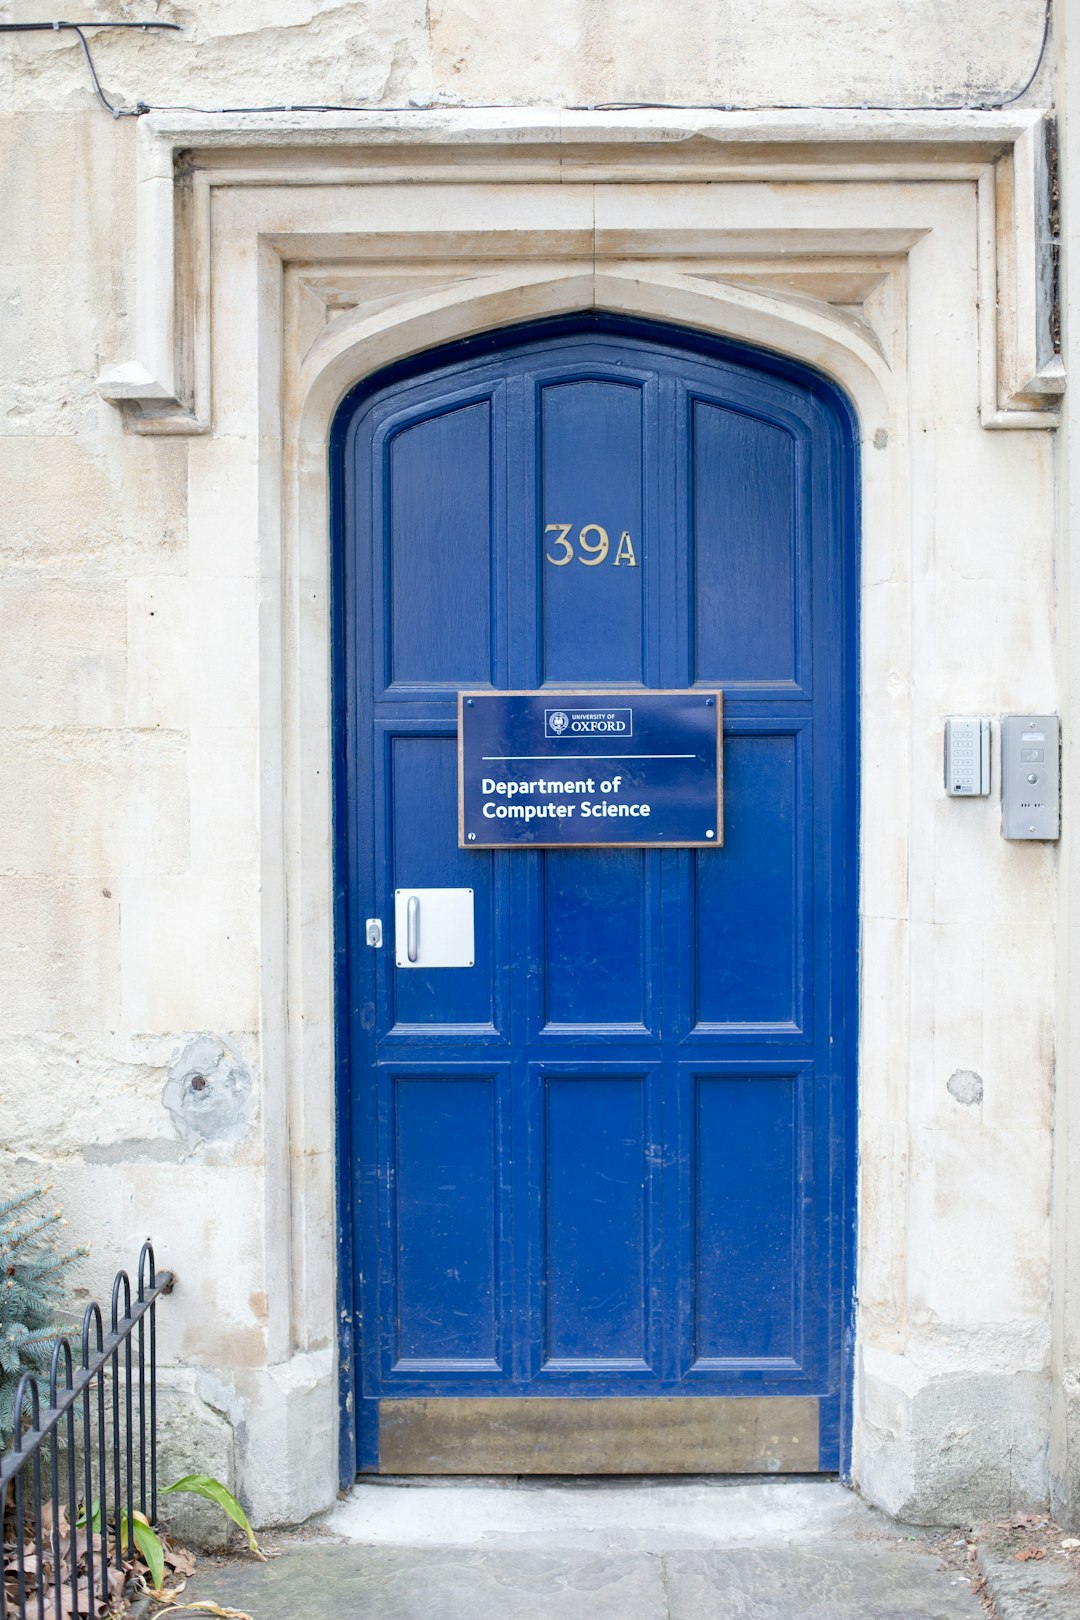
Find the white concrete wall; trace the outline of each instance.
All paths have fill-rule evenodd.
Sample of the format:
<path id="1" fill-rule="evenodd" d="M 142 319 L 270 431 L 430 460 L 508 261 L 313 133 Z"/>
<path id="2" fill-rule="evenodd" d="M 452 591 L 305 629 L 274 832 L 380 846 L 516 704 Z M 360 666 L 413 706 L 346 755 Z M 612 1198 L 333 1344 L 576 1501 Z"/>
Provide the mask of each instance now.
<path id="1" fill-rule="evenodd" d="M 96 1289 L 150 1232 L 182 1282 L 162 1319 L 164 1356 L 174 1365 L 176 1454 L 240 1482 L 263 1520 L 302 1517 L 333 1495 L 332 1145 L 317 1106 L 289 1086 L 301 1052 L 328 1086 L 327 991 L 308 1016 L 283 898 L 281 738 L 299 718 L 268 708 L 278 655 L 324 681 L 325 624 L 283 588 L 267 469 L 280 454 L 251 319 L 261 286 L 240 199 L 219 207 L 212 433 L 134 433 L 94 388 L 101 367 L 135 352 L 135 120 L 112 121 L 93 101 L 77 40 L 48 33 L 0 39 L 0 948 L 0 1186 L 48 1175 L 68 1208 L 72 1236 L 94 1241 L 85 1282 Z M 885 1505 L 923 1517 L 1041 1501 L 1048 1479 L 1051 1092 L 1054 1060 L 1054 850 L 1001 844 L 995 804 L 947 804 L 940 789 L 940 717 L 1056 703 L 1052 437 L 1042 429 L 988 434 L 978 421 L 981 334 L 973 188 L 955 209 L 955 234 L 913 249 L 908 268 L 860 307 L 897 385 L 888 438 L 912 497 L 891 550 L 874 529 L 864 595 L 868 717 L 867 823 L 876 838 L 864 885 L 863 1061 L 866 1090 L 861 1222 L 859 1477 Z M 665 7 L 564 0 L 550 6 L 219 1 L 157 10 L 185 34 L 91 36 L 104 88 L 120 104 L 568 104 L 597 102 L 914 104 L 999 100 L 1025 83 L 1040 51 L 1042 0 L 780 3 L 748 8 L 683 0 Z M 205 1123 L 175 1105 L 194 1064 L 210 1069 L 236 1107 Z M 289 881 L 318 894 L 327 851 L 315 847 Z M 957 1069 L 980 1074 L 982 1102 L 959 1103 L 946 1085 Z M 892 510 L 869 443 L 867 464 L 883 517 Z M 504 197 L 477 200 L 477 218 L 506 221 Z M 0 11 L 10 21 L 46 14 L 18 0 Z M 391 200 L 385 217 L 434 228 Z M 298 452 L 321 474 L 319 433 Z M 1045 66 L 1027 99 L 1049 101 Z M 316 903 L 296 928 L 325 923 Z"/>

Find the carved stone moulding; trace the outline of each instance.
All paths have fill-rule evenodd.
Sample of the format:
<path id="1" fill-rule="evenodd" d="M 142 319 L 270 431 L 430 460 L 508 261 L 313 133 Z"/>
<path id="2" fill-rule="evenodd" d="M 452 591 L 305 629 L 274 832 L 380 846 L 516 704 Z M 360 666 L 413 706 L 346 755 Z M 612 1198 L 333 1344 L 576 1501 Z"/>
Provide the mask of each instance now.
<path id="1" fill-rule="evenodd" d="M 216 281 L 230 252 L 270 257 L 285 293 L 252 309 L 250 330 L 234 340 L 277 344 L 284 368 L 301 366 L 340 324 L 460 304 L 505 311 L 510 288 L 521 288 L 520 318 L 569 308 L 607 307 L 614 288 L 641 287 L 640 309 L 694 323 L 691 288 L 736 311 L 754 298 L 861 351 L 863 361 L 895 372 L 907 362 L 907 264 L 934 233 L 966 231 L 977 288 L 977 408 L 984 428 L 1053 428 L 1065 374 L 1052 342 L 1053 257 L 1048 225 L 1047 117 L 1038 110 L 925 114 L 852 112 L 805 114 L 680 112 L 568 113 L 514 109 L 401 114 L 147 115 L 139 128 L 135 359 L 105 368 L 98 386 L 136 432 L 192 434 L 213 429 L 217 386 L 211 319 Z M 418 326 L 417 348 L 439 340 L 438 320 L 425 342 Z"/>

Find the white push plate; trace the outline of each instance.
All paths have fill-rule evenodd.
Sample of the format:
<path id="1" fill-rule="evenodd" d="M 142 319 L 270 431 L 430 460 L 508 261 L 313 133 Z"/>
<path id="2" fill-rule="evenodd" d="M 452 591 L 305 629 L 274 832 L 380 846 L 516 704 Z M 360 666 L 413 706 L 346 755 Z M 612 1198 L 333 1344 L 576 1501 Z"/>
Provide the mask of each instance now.
<path id="1" fill-rule="evenodd" d="M 435 968 L 472 967 L 474 963 L 474 891 L 470 888 L 403 888 L 395 890 L 395 945 L 396 965 L 400 968 Z"/>

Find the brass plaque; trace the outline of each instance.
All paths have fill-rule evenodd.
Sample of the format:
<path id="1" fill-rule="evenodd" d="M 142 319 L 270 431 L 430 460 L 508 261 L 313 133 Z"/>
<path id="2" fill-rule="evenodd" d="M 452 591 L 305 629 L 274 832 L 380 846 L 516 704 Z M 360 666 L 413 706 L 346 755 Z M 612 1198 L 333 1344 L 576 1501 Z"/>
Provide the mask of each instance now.
<path id="1" fill-rule="evenodd" d="M 639 1398 L 454 1398 L 385 1399 L 379 1407 L 379 1472 L 389 1474 L 474 1475 L 493 1474 L 695 1474 L 815 1472 L 819 1466 L 818 1398 L 804 1396 L 751 1398 L 703 1397 Z"/>

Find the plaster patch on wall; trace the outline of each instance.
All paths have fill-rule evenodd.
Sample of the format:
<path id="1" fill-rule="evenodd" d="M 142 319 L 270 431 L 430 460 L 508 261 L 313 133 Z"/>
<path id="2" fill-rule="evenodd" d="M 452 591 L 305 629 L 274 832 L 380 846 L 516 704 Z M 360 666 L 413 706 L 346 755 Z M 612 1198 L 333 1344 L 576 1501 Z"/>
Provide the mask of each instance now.
<path id="1" fill-rule="evenodd" d="M 138 1162 L 161 1163 L 181 1163 L 186 1155 L 182 1144 L 171 1141 L 147 1139 L 122 1141 L 112 1144 L 86 1143 L 83 1148 L 83 1160 L 88 1164 L 129 1164 Z"/>
<path id="2" fill-rule="evenodd" d="M 233 1141 L 243 1136 L 248 1120 L 252 1078 L 249 1068 L 223 1041 L 212 1035 L 205 1034 L 193 1037 L 169 1069 L 162 1097 L 163 1104 L 182 1133 L 190 1139 L 206 1141 Z"/>
<path id="3" fill-rule="evenodd" d="M 959 1104 L 968 1106 L 982 1103 L 984 1090 L 983 1078 L 974 1071 L 964 1070 L 956 1070 L 947 1082 L 947 1089 Z"/>

